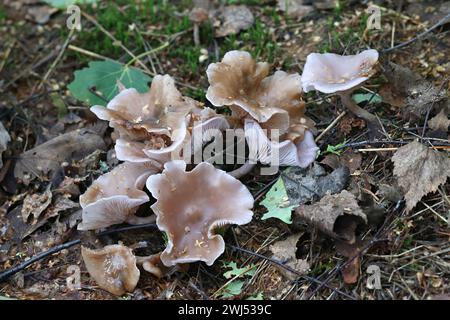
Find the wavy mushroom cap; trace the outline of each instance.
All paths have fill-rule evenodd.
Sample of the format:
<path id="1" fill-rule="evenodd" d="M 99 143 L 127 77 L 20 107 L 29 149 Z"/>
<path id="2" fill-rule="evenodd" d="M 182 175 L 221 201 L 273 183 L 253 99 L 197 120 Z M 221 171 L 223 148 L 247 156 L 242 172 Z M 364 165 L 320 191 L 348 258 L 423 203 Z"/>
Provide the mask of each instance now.
<path id="1" fill-rule="evenodd" d="M 136 286 L 140 276 L 140 272 L 136 265 L 136 258 L 132 253 L 131 249 L 122 245 L 108 245 L 101 249 L 95 250 L 82 246 L 81 249 L 82 256 L 87 269 L 90 275 L 102 289 L 106 290 L 111 293 L 117 295 L 122 295 L 127 292 L 132 292 Z"/>
<path id="2" fill-rule="evenodd" d="M 139 93 L 135 88 L 127 89 L 122 89 L 120 93 L 108 103 L 107 107 L 98 106 L 94 106 L 90 109 L 99 119 L 110 121 L 110 126 L 118 130 L 120 138 L 132 143 L 140 142 L 145 144 L 147 150 L 156 150 L 160 153 L 162 149 L 169 148 L 174 144 L 178 144 L 183 141 L 187 122 L 189 121 L 189 113 L 198 108 L 198 102 L 187 97 L 183 97 L 177 89 L 173 78 L 168 75 L 156 75 L 153 80 L 149 91 L 145 93 Z"/>
<path id="3" fill-rule="evenodd" d="M 245 134 L 250 150 L 251 157 L 254 162 L 258 161 L 264 164 L 267 164 L 283 166 L 298 166 L 303 168 L 309 166 L 315 159 L 319 149 L 315 143 L 312 133 L 308 130 L 305 130 L 302 139 L 297 139 L 293 142 L 290 140 L 285 140 L 280 142 L 276 141 L 271 141 L 258 123 L 252 120 L 246 120 L 245 125 Z"/>
<path id="4" fill-rule="evenodd" d="M 302 86 L 304 92 L 308 92 L 312 90 L 316 90 L 325 93 L 333 93 L 341 91 L 345 91 L 353 88 L 365 81 L 372 75 L 374 66 L 378 60 L 378 52 L 373 49 L 368 49 L 356 55 L 351 55 L 345 56 L 329 53 L 322 54 L 316 53 L 312 53 L 308 55 L 301 79 Z"/>
<path id="5" fill-rule="evenodd" d="M 298 108 L 302 110 L 303 104 L 300 98 L 301 94 L 300 77 L 298 74 L 288 74 L 282 71 L 275 72 L 272 76 L 268 76 L 269 68 L 269 64 L 260 62 L 256 63 L 248 52 L 242 51 L 231 51 L 226 53 L 221 62 L 210 64 L 207 70 L 207 74 L 210 85 L 207 91 L 206 98 L 215 106 L 220 106 L 227 105 L 231 107 L 235 116 L 242 118 L 248 114 L 257 121 L 261 123 L 269 121 L 276 114 L 278 118 L 277 123 L 280 130 L 286 130 L 289 124 L 289 110 Z"/>
<path id="6" fill-rule="evenodd" d="M 204 162 L 197 165 L 192 171 L 186 172 L 186 162 L 179 160 L 175 160 L 165 164 L 165 169 L 162 174 L 153 175 L 147 179 L 147 188 L 158 201 L 151 207 L 157 216 L 156 223 L 161 231 L 165 231 L 168 237 L 168 245 L 161 255 L 161 260 L 166 266 L 197 261 L 204 261 L 208 265 L 212 265 L 217 258 L 223 253 L 225 246 L 222 236 L 214 233 L 215 229 L 224 225 L 231 224 L 241 225 L 250 222 L 253 214 L 252 209 L 254 200 L 247 188 L 238 180 L 221 170 L 215 168 L 211 164 Z"/>
<path id="7" fill-rule="evenodd" d="M 96 180 L 93 183 L 80 198 L 80 204 L 82 208 L 82 221 L 78 226 L 78 230 L 89 230 L 98 229 L 125 222 L 132 222 L 137 218 L 133 215 L 137 210 L 139 206 L 149 201 L 149 197 L 143 190 L 145 182 L 149 175 L 161 171 L 151 163 L 123 163 L 116 167 L 111 171 L 101 176 Z"/>

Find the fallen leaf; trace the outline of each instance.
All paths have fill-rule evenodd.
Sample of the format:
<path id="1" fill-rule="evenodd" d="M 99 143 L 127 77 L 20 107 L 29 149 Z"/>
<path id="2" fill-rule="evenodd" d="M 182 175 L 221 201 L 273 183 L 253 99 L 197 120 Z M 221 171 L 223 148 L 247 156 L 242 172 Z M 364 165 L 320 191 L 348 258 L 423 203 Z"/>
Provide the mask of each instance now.
<path id="1" fill-rule="evenodd" d="M 12 140 L 11 139 L 8 133 L 2 123 L 1 121 L 0 123 L 0 167 L 1 169 L 3 165 L 2 158 L 2 154 L 5 150 L 6 152 L 8 142 Z"/>
<path id="2" fill-rule="evenodd" d="M 61 170 L 64 162 L 68 163 L 82 159 L 87 155 L 99 149 L 104 151 L 106 147 L 101 135 L 103 132 L 94 131 L 94 128 L 90 129 L 85 128 L 72 131 L 57 137 L 21 154 L 18 158 L 14 170 L 14 176 L 25 184 L 28 185 L 31 180 L 37 177 L 43 178 L 46 174 L 52 174 L 51 178 Z"/>
<path id="3" fill-rule="evenodd" d="M 428 125 L 432 130 L 439 131 L 447 132 L 450 125 L 450 119 L 448 118 L 448 114 L 447 110 L 443 109 L 437 115 L 428 121 Z"/>
<path id="4" fill-rule="evenodd" d="M 45 24 L 49 21 L 51 16 L 59 10 L 56 9 L 46 5 L 38 5 L 36 6 L 32 6 L 27 9 L 28 13 L 31 17 L 33 21 L 39 24 Z"/>
<path id="5" fill-rule="evenodd" d="M 296 167 L 291 167 L 283 171 L 281 174 L 289 199 L 291 205 L 299 205 L 316 200 L 320 199 L 328 192 L 332 194 L 340 192 L 345 186 L 349 177 L 349 169 L 345 167 L 336 168 L 332 173 L 327 174 L 324 168 L 316 163 L 311 167 L 304 169 Z"/>
<path id="6" fill-rule="evenodd" d="M 226 279 L 230 279 L 236 276 L 240 277 L 243 276 L 252 276 L 255 274 L 256 270 L 256 266 L 254 265 L 248 265 L 244 267 L 240 268 L 238 268 L 236 262 L 231 261 L 233 262 L 225 262 L 224 265 L 225 268 L 232 269 L 223 273 L 223 275 Z"/>
<path id="7" fill-rule="evenodd" d="M 31 214 L 33 215 L 33 220 L 31 223 L 32 225 L 36 224 L 40 216 L 47 208 L 50 204 L 52 200 L 52 193 L 50 190 L 50 184 L 46 191 L 40 194 L 39 193 L 35 193 L 26 196 L 23 202 L 21 213 L 23 222 L 27 223 L 28 219 Z"/>
<path id="8" fill-rule="evenodd" d="M 429 148 L 417 141 L 412 142 L 399 148 L 392 157 L 394 164 L 394 168 L 393 172 L 397 179 L 399 186 L 402 188 L 406 202 L 406 208 L 408 212 L 428 193 L 436 191 L 441 184 L 445 183 L 450 174 L 450 159 L 447 154 Z"/>
<path id="9" fill-rule="evenodd" d="M 226 6 L 212 12 L 213 25 L 217 28 L 215 34 L 216 37 L 226 37 L 224 36 L 235 34 L 241 31 L 249 28 L 253 25 L 254 21 L 254 17 L 251 11 L 244 5 L 229 5 L 231 6 Z"/>
<path id="10" fill-rule="evenodd" d="M 292 223 L 291 219 L 291 215 L 292 209 L 296 207 L 296 205 L 290 205 L 289 197 L 288 197 L 284 183 L 282 178 L 278 178 L 277 182 L 270 189 L 264 199 L 260 204 L 267 208 L 268 212 L 263 215 L 261 219 L 265 220 L 269 218 L 276 218 L 288 224 Z"/>
<path id="11" fill-rule="evenodd" d="M 358 204 L 355 196 L 346 190 L 342 190 L 339 194 L 326 194 L 320 201 L 310 205 L 302 205 L 294 211 L 293 220 L 294 224 L 305 222 L 317 226 L 323 232 L 336 239 L 340 239 L 351 243 L 355 243 L 355 231 L 358 226 L 367 222 L 367 217 L 361 209 Z"/>
<path id="12" fill-rule="evenodd" d="M 305 260 L 301 259 L 297 259 L 296 255 L 297 247 L 296 245 L 301 235 L 300 233 L 289 236 L 286 240 L 276 242 L 272 245 L 270 245 L 269 249 L 273 254 L 272 258 L 280 261 L 287 266 L 303 274 L 307 273 L 310 267 L 309 263 Z M 298 278 L 298 275 L 291 272 L 281 267 L 278 267 L 279 271 L 287 278 L 290 280 L 294 280 Z"/>
<path id="13" fill-rule="evenodd" d="M 314 7 L 310 5 L 306 5 L 304 4 L 304 0 L 278 0 L 278 8 L 282 11 L 286 12 L 289 16 L 300 19 L 306 16 L 312 12 L 314 11 Z"/>
<path id="14" fill-rule="evenodd" d="M 367 93 L 357 93 L 352 95 L 352 99 L 358 104 L 364 102 L 368 105 L 382 102 L 382 98 L 381 96 L 377 94 Z"/>
<path id="15" fill-rule="evenodd" d="M 339 156 L 335 154 L 329 154 L 325 156 L 325 158 L 320 162 L 327 165 L 333 169 L 336 169 L 342 166 L 348 167 L 351 175 L 360 168 L 362 161 L 362 156 L 360 153 L 356 153 L 352 151 L 348 151 L 343 154 Z"/>
<path id="16" fill-rule="evenodd" d="M 119 93 L 118 84 L 118 80 L 127 88 L 134 88 L 142 93 L 148 91 L 148 82 L 152 79 L 137 68 L 127 67 L 115 61 L 105 60 L 107 61 L 91 61 L 86 68 L 74 72 L 75 78 L 68 86 L 68 88 L 74 97 L 91 105 L 104 105 Z"/>
<path id="17" fill-rule="evenodd" d="M 423 119 L 428 112 L 435 113 L 439 112 L 444 106 L 447 98 L 444 90 L 436 87 L 431 82 L 424 79 L 419 76 L 406 67 L 400 66 L 390 62 L 384 66 L 385 72 L 384 74 L 389 82 L 380 92 L 385 102 L 400 106 L 403 118 L 410 121 L 418 121 Z"/>

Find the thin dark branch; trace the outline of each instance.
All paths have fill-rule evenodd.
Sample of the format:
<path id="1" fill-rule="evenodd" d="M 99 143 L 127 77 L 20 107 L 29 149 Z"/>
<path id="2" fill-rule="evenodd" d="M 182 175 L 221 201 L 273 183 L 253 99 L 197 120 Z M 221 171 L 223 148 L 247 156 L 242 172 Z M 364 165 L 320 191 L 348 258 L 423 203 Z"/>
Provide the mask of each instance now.
<path id="1" fill-rule="evenodd" d="M 399 44 L 393 47 L 382 50 L 382 53 L 388 53 L 395 50 L 402 48 L 409 45 L 414 42 L 421 39 L 434 30 L 448 22 L 450 19 L 450 13 L 449 13 L 435 24 L 431 27 L 415 37 L 405 42 Z"/>
<path id="2" fill-rule="evenodd" d="M 25 269 L 30 265 L 51 255 L 81 243 L 81 239 L 76 239 L 71 241 L 70 241 L 54 247 L 37 255 L 32 257 L 28 260 L 23 262 L 12 268 L 8 269 L 0 274 L 0 283 L 6 280 L 13 275 Z M 115 233 L 127 231 L 144 228 L 156 227 L 156 224 L 143 224 L 141 225 L 135 225 L 123 227 L 115 229 L 109 230 L 99 233 L 99 236 L 102 236 Z"/>
<path id="3" fill-rule="evenodd" d="M 305 275 L 275 259 L 267 257 L 261 254 L 239 247 L 227 244 L 227 247 L 244 253 L 249 254 L 277 265 L 286 270 L 295 274 L 301 278 L 319 284 L 320 286 L 324 286 L 341 295 L 347 298 L 352 300 L 356 300 L 356 298 L 338 289 L 313 277 Z"/>

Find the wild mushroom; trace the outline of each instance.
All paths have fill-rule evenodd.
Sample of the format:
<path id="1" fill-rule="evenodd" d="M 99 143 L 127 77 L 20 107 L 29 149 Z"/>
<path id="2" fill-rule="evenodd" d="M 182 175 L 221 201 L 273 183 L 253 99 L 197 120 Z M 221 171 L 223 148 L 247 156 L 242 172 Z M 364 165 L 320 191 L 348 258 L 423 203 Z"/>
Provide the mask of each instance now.
<path id="1" fill-rule="evenodd" d="M 189 19 L 193 24 L 193 34 L 194 44 L 197 46 L 201 45 L 200 44 L 200 37 L 199 26 L 204 22 L 208 20 L 209 16 L 207 9 L 200 7 L 196 7 L 191 10 L 191 11 L 189 15 Z"/>
<path id="2" fill-rule="evenodd" d="M 362 52 L 356 55 L 343 56 L 330 53 L 321 54 L 317 53 L 312 53 L 308 55 L 301 79 L 303 91 L 308 92 L 312 90 L 316 90 L 325 93 L 337 93 L 341 98 L 343 104 L 353 113 L 357 116 L 371 123 L 377 123 L 376 116 L 358 106 L 351 98 L 351 93 L 374 73 L 374 67 L 378 60 L 378 51 L 371 49 Z"/>
<path id="3" fill-rule="evenodd" d="M 172 152 L 178 148 L 184 140 L 190 112 L 198 107 L 198 101 L 182 96 L 175 86 L 174 79 L 167 75 L 158 75 L 153 78 L 150 90 L 142 94 L 133 88 L 129 89 L 124 89 L 114 98 L 108 104 L 106 108 L 94 105 L 91 109 L 100 119 L 109 121 L 110 126 L 118 130 L 120 139 L 117 155 L 119 160 L 141 162 L 136 154 L 138 149 L 149 158 L 158 160 L 165 159 Z"/>
<path id="4" fill-rule="evenodd" d="M 266 135 L 262 128 L 256 121 L 249 119 L 245 121 L 245 134 L 250 150 L 250 156 L 254 162 L 259 161 L 264 164 L 269 164 L 273 166 L 293 166 L 306 167 L 314 161 L 317 155 L 319 149 L 315 143 L 313 135 L 310 130 L 305 130 L 301 139 L 297 137 L 294 141 L 286 140 L 280 142 L 276 141 L 271 141 Z"/>
<path id="5" fill-rule="evenodd" d="M 81 252 L 86 268 L 91 276 L 101 288 L 115 295 L 122 295 L 127 292 L 133 292 L 138 282 L 140 276 L 140 272 L 136 265 L 136 259 L 130 248 L 119 244 L 117 245 L 108 245 L 101 249 L 92 249 L 82 246 L 81 248 Z"/>
<path id="6" fill-rule="evenodd" d="M 208 163 L 204 162 L 197 165 L 192 171 L 186 172 L 186 162 L 179 160 L 174 160 L 165 164 L 164 172 L 149 177 L 147 181 L 147 188 L 158 201 L 151 207 L 157 216 L 156 223 L 161 231 L 166 232 L 168 239 L 167 248 L 161 253 L 161 260 L 166 266 L 197 261 L 204 261 L 208 265 L 212 265 L 217 258 L 223 253 L 225 246 L 222 236 L 215 233 L 215 229 L 224 225 L 233 224 L 241 225 L 250 222 L 253 214 L 251 210 L 254 200 L 247 188 L 238 180 Z"/>
<path id="7" fill-rule="evenodd" d="M 208 89 L 206 97 L 216 107 L 227 105 L 231 108 L 234 118 L 244 119 L 250 117 L 256 120 L 264 129 L 278 129 L 281 135 L 287 133 L 291 128 L 299 124 L 314 126 L 313 122 L 304 116 L 304 103 L 301 99 L 301 77 L 297 74 L 288 74 L 282 71 L 277 71 L 269 77 L 269 63 L 255 62 L 249 53 L 244 51 L 231 51 L 226 53 L 221 62 L 210 64 L 207 70 L 207 74 L 210 85 Z"/>
<path id="8" fill-rule="evenodd" d="M 151 222 L 154 217 L 141 218 L 134 215 L 139 206 L 149 201 L 149 197 L 143 190 L 145 185 L 145 181 L 149 175 L 159 172 L 159 168 L 155 167 L 150 163 L 123 163 L 116 167 L 112 171 L 101 176 L 96 180 L 93 183 L 80 198 L 80 204 L 82 208 L 82 221 L 78 226 L 78 230 L 90 230 L 104 228 L 108 226 L 125 222 L 136 224 Z"/>

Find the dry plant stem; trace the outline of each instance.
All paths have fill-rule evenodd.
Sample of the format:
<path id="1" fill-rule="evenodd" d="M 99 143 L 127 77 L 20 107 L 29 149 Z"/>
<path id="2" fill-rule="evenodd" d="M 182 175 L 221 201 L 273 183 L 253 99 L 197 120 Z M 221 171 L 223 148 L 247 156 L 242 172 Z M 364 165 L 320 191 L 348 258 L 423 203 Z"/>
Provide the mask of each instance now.
<path id="1" fill-rule="evenodd" d="M 200 40 L 199 29 L 199 25 L 198 23 L 194 23 L 193 30 L 193 35 L 194 43 L 196 46 L 200 46 Z"/>
<path id="2" fill-rule="evenodd" d="M 377 123 L 377 119 L 376 116 L 369 112 L 358 106 L 355 101 L 351 98 L 351 93 L 350 91 L 346 91 L 344 92 L 340 92 L 339 95 L 344 106 L 355 115 L 360 118 L 365 120 L 368 122 L 375 124 Z"/>
<path id="3" fill-rule="evenodd" d="M 152 215 L 147 217 L 142 217 L 134 216 L 126 222 L 132 225 L 139 225 L 146 224 L 155 223 L 156 219 L 156 215 Z"/>
<path id="4" fill-rule="evenodd" d="M 256 165 L 255 163 L 251 163 L 248 161 L 246 161 L 242 166 L 228 173 L 229 174 L 237 179 L 242 177 L 246 175 L 251 172 L 251 171 L 255 166 Z"/>

